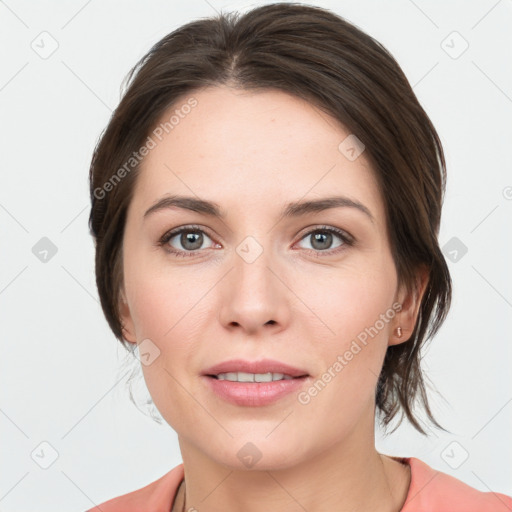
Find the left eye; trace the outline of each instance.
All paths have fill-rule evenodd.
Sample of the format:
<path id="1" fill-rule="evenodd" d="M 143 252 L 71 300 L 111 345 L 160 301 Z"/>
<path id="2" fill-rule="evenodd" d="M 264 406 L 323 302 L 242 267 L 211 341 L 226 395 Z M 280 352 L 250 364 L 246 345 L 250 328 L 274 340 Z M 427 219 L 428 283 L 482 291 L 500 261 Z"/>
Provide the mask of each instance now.
<path id="1" fill-rule="evenodd" d="M 311 247 L 305 247 L 309 250 L 324 252 L 339 248 L 344 245 L 350 245 L 351 241 L 347 235 L 342 232 L 332 228 L 323 228 L 319 229 L 316 229 L 307 233 L 301 240 L 311 239 Z M 333 237 L 338 238 L 341 242 L 337 245 L 333 247 Z"/>

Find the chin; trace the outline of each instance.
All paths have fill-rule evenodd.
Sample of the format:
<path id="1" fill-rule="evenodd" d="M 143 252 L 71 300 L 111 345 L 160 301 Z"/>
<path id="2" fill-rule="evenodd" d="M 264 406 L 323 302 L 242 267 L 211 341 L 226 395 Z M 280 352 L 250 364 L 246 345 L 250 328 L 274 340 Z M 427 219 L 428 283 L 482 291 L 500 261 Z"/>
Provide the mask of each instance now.
<path id="1" fill-rule="evenodd" d="M 223 449 L 222 457 L 219 457 L 219 450 L 210 455 L 219 463 L 233 471 L 271 471 L 288 469 L 300 463 L 302 459 L 306 454 L 300 451 L 300 447 L 305 445 L 302 443 L 295 444 L 288 442 L 285 447 L 281 441 L 277 442 L 273 440 L 266 439 L 268 432 L 259 438 L 254 435 L 250 441 L 246 436 L 239 440 L 230 439 L 228 443 Z"/>

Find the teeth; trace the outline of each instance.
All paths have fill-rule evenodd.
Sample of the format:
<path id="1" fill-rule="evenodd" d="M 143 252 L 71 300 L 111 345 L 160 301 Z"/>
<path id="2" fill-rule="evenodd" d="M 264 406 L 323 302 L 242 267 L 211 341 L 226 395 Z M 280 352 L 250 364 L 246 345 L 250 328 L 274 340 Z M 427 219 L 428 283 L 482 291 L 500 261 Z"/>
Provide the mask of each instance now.
<path id="1" fill-rule="evenodd" d="M 226 373 L 221 373 L 216 376 L 220 380 L 227 380 L 235 382 L 268 382 L 280 380 L 290 380 L 294 377 L 280 373 L 273 373 L 257 374 L 242 372 L 230 372 Z"/>

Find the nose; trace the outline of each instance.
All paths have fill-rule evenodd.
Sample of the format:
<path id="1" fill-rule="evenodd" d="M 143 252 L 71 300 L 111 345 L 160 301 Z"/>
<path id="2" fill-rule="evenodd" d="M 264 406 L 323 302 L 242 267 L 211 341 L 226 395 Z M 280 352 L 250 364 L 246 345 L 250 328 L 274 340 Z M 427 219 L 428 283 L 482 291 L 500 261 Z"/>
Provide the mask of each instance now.
<path id="1" fill-rule="evenodd" d="M 219 319 L 223 326 L 231 330 L 240 329 L 246 334 L 258 334 L 259 331 L 266 332 L 270 330 L 274 333 L 284 329 L 288 323 L 290 314 L 288 301 L 291 293 L 285 284 L 286 280 L 280 265 L 272 255 L 270 249 L 264 249 L 262 244 L 250 237 L 238 246 L 233 254 L 231 270 L 221 283 Z"/>

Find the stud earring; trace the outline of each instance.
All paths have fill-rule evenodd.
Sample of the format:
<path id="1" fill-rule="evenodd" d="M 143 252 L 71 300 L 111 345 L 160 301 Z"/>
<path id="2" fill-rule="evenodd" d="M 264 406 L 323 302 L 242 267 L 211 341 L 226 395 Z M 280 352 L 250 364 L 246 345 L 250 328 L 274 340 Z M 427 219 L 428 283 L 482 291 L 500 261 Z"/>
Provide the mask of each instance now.
<path id="1" fill-rule="evenodd" d="M 401 338 L 402 336 L 402 329 L 399 325 L 396 330 L 396 334 L 398 338 Z"/>

